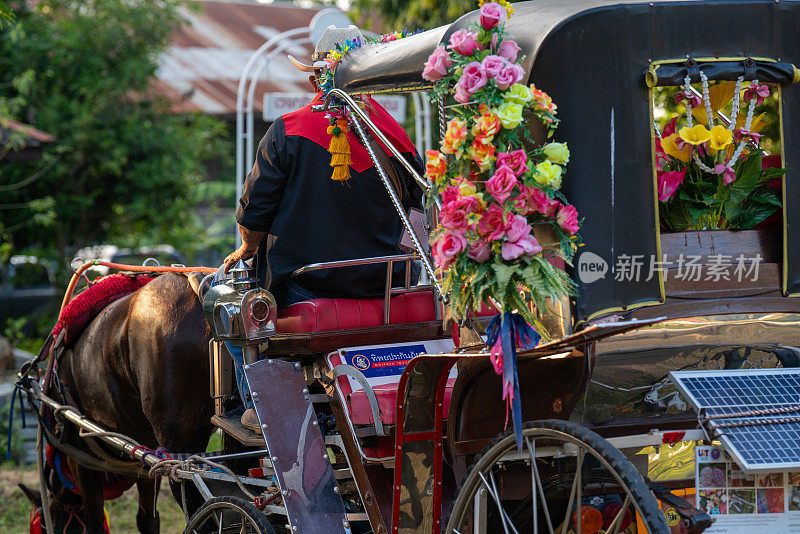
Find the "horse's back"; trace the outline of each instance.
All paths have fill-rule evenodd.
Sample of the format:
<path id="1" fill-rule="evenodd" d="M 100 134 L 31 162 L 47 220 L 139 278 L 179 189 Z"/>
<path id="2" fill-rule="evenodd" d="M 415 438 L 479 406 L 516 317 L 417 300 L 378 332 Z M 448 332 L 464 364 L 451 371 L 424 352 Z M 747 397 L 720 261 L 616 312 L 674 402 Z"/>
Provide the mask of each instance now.
<path id="1" fill-rule="evenodd" d="M 183 448 L 194 446 L 210 434 L 212 406 L 208 393 L 209 373 L 208 345 L 210 333 L 198 299 L 183 276 L 169 273 L 157 277 L 142 288 L 110 304 L 91 321 L 74 346 L 65 356 L 62 366 L 62 379 L 87 416 L 115 430 L 129 435 L 146 445 Z"/>

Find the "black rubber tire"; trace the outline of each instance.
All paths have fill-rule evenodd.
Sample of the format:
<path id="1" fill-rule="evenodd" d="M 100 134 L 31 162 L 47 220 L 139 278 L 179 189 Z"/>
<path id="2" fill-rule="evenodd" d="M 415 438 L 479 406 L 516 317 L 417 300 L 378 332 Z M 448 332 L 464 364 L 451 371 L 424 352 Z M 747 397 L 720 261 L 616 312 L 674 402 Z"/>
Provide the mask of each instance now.
<path id="1" fill-rule="evenodd" d="M 551 431 L 566 437 L 592 452 L 594 457 L 606 463 L 605 467 L 625 485 L 630 492 L 635 510 L 646 526 L 650 534 L 670 534 L 671 530 L 666 522 L 657 500 L 640 474 L 621 452 L 596 433 L 578 424 L 560 420 L 542 420 L 524 423 L 523 428 L 523 436 L 535 436 L 537 430 Z M 508 451 L 516 448 L 513 427 L 497 435 L 480 453 L 467 470 L 468 474 L 461 486 L 449 519 L 446 532 L 451 534 L 461 520 L 481 482 L 478 472 L 483 473 Z"/>
<path id="2" fill-rule="evenodd" d="M 249 534 L 275 534 L 275 531 L 264 514 L 256 508 L 254 504 L 238 497 L 228 496 L 223 497 L 215 497 L 205 502 L 195 513 L 190 519 L 183 534 L 204 534 L 207 530 L 198 530 L 212 514 L 227 511 L 236 512 L 245 517 L 249 520 L 250 526 L 246 532 Z M 214 529 L 208 532 L 216 533 L 217 529 L 212 525 Z M 234 532 L 239 533 L 240 529 Z"/>

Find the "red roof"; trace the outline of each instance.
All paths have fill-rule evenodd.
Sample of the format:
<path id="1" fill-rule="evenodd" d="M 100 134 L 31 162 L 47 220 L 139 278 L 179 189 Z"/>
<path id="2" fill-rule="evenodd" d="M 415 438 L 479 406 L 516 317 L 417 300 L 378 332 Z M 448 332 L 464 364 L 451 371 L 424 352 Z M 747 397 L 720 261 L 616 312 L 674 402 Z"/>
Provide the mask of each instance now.
<path id="1" fill-rule="evenodd" d="M 247 62 L 258 47 L 274 36 L 291 29 L 308 26 L 319 8 L 300 8 L 291 4 L 218 1 L 197 1 L 199 11 L 183 10 L 188 24 L 172 36 L 171 44 L 161 58 L 156 80 L 151 86 L 153 90 L 174 102 L 172 110 L 176 112 L 200 112 L 217 115 L 231 115 L 235 113 L 237 88 L 240 76 Z M 264 91 L 293 92 L 308 92 L 307 75 L 294 68 L 285 57 L 289 53 L 300 58 L 310 57 L 313 48 L 309 45 L 288 49 L 273 60 L 266 75 L 262 75 L 255 92 L 254 105 L 257 113 L 261 113 Z"/>

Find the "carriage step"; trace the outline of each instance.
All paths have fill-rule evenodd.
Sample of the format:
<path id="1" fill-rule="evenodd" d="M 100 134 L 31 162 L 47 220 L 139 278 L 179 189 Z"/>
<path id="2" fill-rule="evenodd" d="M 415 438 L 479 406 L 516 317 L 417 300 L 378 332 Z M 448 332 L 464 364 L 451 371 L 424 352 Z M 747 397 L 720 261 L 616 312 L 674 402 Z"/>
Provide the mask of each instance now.
<path id="1" fill-rule="evenodd" d="M 214 425 L 244 445 L 254 447 L 263 447 L 265 444 L 263 437 L 243 427 L 240 422 L 241 415 L 244 411 L 240 408 L 221 415 L 216 415 L 212 416 L 211 421 Z"/>

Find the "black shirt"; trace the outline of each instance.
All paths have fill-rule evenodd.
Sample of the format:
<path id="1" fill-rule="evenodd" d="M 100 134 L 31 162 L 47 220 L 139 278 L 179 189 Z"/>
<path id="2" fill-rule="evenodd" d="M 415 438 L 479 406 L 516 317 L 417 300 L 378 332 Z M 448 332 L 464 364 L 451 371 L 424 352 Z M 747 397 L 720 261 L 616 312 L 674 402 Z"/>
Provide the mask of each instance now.
<path id="1" fill-rule="evenodd" d="M 321 134 L 329 123 L 322 112 L 313 112 L 307 107 L 280 118 L 269 129 L 259 145 L 255 165 L 246 179 L 236 215 L 237 222 L 249 230 L 268 232 L 268 239 L 260 244 L 256 258 L 259 277 L 262 283 L 272 291 L 280 291 L 291 272 L 307 264 L 406 253 L 397 247 L 404 227 L 371 161 L 364 162 L 365 151 L 351 132 L 348 136 L 354 159 L 348 182 L 338 182 L 331 179 L 330 153 L 319 143 L 329 141 L 330 135 Z M 384 293 L 386 264 L 314 271 L 295 278 L 296 282 L 320 297 L 379 297 Z M 421 190 L 401 165 L 393 161 L 404 185 L 404 209 L 420 205 Z M 405 155 L 419 170 L 423 166 L 406 136 L 404 146 L 411 151 Z M 405 268 L 402 262 L 394 267 L 394 285 L 402 284 Z M 382 109 L 378 117 L 385 123 L 388 114 Z M 395 137 L 399 127 L 395 122 Z M 287 134 L 287 121 L 291 131 Z"/>

